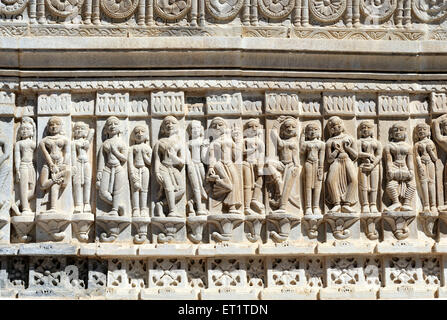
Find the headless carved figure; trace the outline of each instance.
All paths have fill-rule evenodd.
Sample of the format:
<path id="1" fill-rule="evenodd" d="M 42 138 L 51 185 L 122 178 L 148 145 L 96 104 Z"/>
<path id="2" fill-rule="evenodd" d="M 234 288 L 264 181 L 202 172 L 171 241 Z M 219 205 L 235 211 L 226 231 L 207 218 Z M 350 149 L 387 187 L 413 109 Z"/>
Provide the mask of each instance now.
<path id="1" fill-rule="evenodd" d="M 18 130 L 17 141 L 14 148 L 14 161 L 16 173 L 16 177 L 15 182 L 19 184 L 19 192 L 20 202 L 22 209 L 22 214 L 27 215 L 33 215 L 30 206 L 30 200 L 35 196 L 36 174 L 33 159 L 36 146 L 35 136 L 36 130 L 34 121 L 28 117 L 24 117 L 21 122 L 20 126 Z"/>
<path id="2" fill-rule="evenodd" d="M 66 186 L 70 178 L 70 159 L 69 142 L 65 135 L 62 132 L 62 120 L 56 116 L 49 119 L 47 127 L 49 135 L 43 138 L 40 143 L 40 147 L 46 161 L 42 169 L 40 177 L 40 182 L 42 189 L 46 191 L 49 190 L 50 206 L 49 212 L 55 212 L 59 195 L 60 189 Z"/>
<path id="3" fill-rule="evenodd" d="M 436 174 L 438 182 L 438 202 L 439 210 L 443 211 L 447 210 L 447 196 L 443 193 L 447 193 L 447 162 L 444 169 L 441 164 L 440 162 L 436 169 Z M 433 121 L 433 128 L 434 138 L 441 149 L 445 152 L 447 152 L 447 115 L 443 115 Z M 444 186 L 443 191 L 441 186 Z M 445 171 L 443 175 L 443 170 Z M 442 184 L 442 179 L 444 180 Z"/>
<path id="4" fill-rule="evenodd" d="M 88 154 L 89 149 L 91 145 L 94 133 L 94 129 L 89 129 L 88 125 L 82 122 L 76 122 L 73 127 L 72 155 L 72 168 L 73 194 L 75 206 L 75 213 L 83 212 L 87 213 L 91 212 L 90 198 L 91 190 L 91 176 L 92 172 Z"/>
<path id="5" fill-rule="evenodd" d="M 243 151 L 244 159 L 242 168 L 244 185 L 244 198 L 245 214 L 252 214 L 256 213 L 261 214 L 265 210 L 262 200 L 263 171 L 264 167 L 264 159 L 265 145 L 260 136 L 260 124 L 258 119 L 251 119 L 246 123 L 244 132 L 245 136 L 243 143 Z"/>
<path id="6" fill-rule="evenodd" d="M 423 210 L 426 212 L 437 212 L 436 201 L 436 163 L 438 160 L 435 143 L 430 138 L 430 126 L 424 123 L 420 123 L 415 127 L 416 136 L 419 141 L 415 143 L 414 147 L 418 177 L 421 185 Z"/>
<path id="7" fill-rule="evenodd" d="M 127 177 L 125 169 L 125 165 L 127 160 L 128 150 L 126 143 L 121 138 L 120 122 L 118 118 L 114 117 L 109 117 L 105 124 L 105 130 L 107 138 L 101 146 L 98 154 L 97 179 L 97 185 L 101 199 L 113 207 L 109 213 L 110 216 L 124 215 L 124 209 L 127 181 Z"/>
<path id="8" fill-rule="evenodd" d="M 152 150 L 148 143 L 149 139 L 149 134 L 146 126 L 139 125 L 134 128 L 132 142 L 135 144 L 130 147 L 128 163 L 130 176 L 132 196 L 132 205 L 133 209 L 132 214 L 134 216 L 148 216 L 149 212 L 147 200 L 148 196 L 149 183 L 152 154 Z"/>
<path id="9" fill-rule="evenodd" d="M 379 181 L 379 167 L 378 165 L 382 157 L 382 146 L 380 142 L 373 138 L 374 125 L 372 121 L 366 121 L 361 121 L 359 128 L 359 133 L 360 137 L 359 142 L 358 163 L 359 167 L 359 180 L 360 200 L 363 213 L 378 213 L 377 203 L 377 196 Z"/>
<path id="10" fill-rule="evenodd" d="M 384 150 L 387 163 L 387 169 L 386 173 L 387 179 L 386 190 L 392 202 L 391 206 L 388 207 L 388 211 L 395 211 L 399 209 L 402 211 L 412 211 L 411 203 L 416 189 L 414 178 L 413 151 L 411 146 L 405 142 L 406 136 L 406 127 L 400 124 L 394 124 L 390 129 L 389 139 L 390 141 Z M 399 200 L 403 200 L 402 206 Z"/>
<path id="11" fill-rule="evenodd" d="M 317 215 L 321 214 L 320 203 L 320 195 L 322 186 L 323 174 L 323 169 L 325 153 L 325 143 L 320 140 L 321 134 L 318 124 L 310 123 L 306 127 L 301 137 L 300 149 L 305 158 L 304 168 L 305 212 L 306 215 L 316 214 Z"/>

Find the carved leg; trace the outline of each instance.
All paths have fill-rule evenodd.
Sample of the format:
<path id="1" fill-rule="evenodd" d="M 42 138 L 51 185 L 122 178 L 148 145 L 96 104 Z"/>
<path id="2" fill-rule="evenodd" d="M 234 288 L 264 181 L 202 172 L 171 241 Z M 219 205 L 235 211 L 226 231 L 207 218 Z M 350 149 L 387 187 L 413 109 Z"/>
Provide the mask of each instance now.
<path id="1" fill-rule="evenodd" d="M 321 214 L 320 203 L 320 198 L 322 186 L 322 181 L 318 181 L 318 179 L 315 183 L 315 187 L 313 190 L 313 205 L 312 203 L 313 208 L 313 212 L 316 216 L 317 215 Z"/>
<path id="2" fill-rule="evenodd" d="M 388 182 L 386 186 L 386 191 L 392 202 L 391 206 L 387 207 L 389 211 L 393 211 L 400 207 L 401 206 L 399 201 L 398 186 L 398 182 L 394 180 L 392 180 Z"/>
<path id="3" fill-rule="evenodd" d="M 73 181 L 73 195 L 75 208 L 73 212 L 78 213 L 82 212 L 83 198 L 83 191 L 84 191 L 80 182 L 81 181 Z"/>
<path id="4" fill-rule="evenodd" d="M 132 215 L 133 217 L 140 216 L 140 192 L 137 190 L 132 190 Z"/>
<path id="5" fill-rule="evenodd" d="M 91 168 L 89 164 L 85 164 L 84 167 L 84 172 L 85 176 L 84 177 L 83 198 L 84 208 L 84 212 L 88 213 L 91 212 L 90 200 L 91 196 Z"/>
<path id="6" fill-rule="evenodd" d="M 428 182 L 425 178 L 422 182 L 421 180 L 422 197 L 423 211 L 427 212 L 430 211 L 429 200 Z"/>
<path id="7" fill-rule="evenodd" d="M 50 211 L 54 211 L 56 210 L 57 202 L 59 196 L 60 186 L 59 184 L 53 184 L 50 189 Z"/>
<path id="8" fill-rule="evenodd" d="M 416 186 L 414 180 L 407 182 L 407 188 L 405 192 L 403 204 L 402 209 L 404 211 L 409 211 L 413 210 L 411 203 L 413 199 L 414 194 L 416 190 Z"/>
<path id="9" fill-rule="evenodd" d="M 100 198 L 108 204 L 112 205 L 113 198 L 111 193 L 109 191 L 109 184 L 111 176 L 110 177 L 110 172 L 104 171 L 103 172 L 102 178 L 100 183 L 99 194 Z"/>
<path id="10" fill-rule="evenodd" d="M 26 212 L 27 211 L 32 211 L 30 210 L 29 199 L 29 195 L 31 194 L 30 185 L 29 180 L 30 180 L 28 176 L 29 174 L 27 168 L 26 170 L 20 169 L 20 173 L 21 177 L 19 184 L 20 192 L 20 198 L 22 206 L 22 211 Z"/>

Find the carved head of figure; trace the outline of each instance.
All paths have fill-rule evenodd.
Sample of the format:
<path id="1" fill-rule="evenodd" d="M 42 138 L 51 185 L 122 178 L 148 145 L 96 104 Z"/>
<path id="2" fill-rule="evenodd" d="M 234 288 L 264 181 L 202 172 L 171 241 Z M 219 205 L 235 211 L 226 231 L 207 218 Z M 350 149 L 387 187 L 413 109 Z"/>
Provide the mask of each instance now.
<path id="1" fill-rule="evenodd" d="M 396 142 L 405 141 L 407 134 L 405 125 L 404 125 L 400 123 L 396 123 L 392 125 L 392 126 L 389 130 L 389 140 L 392 142 Z"/>
<path id="2" fill-rule="evenodd" d="M 110 138 L 114 136 L 119 135 L 121 132 L 120 120 L 116 117 L 114 116 L 110 116 L 106 121 L 105 126 L 105 130 L 108 137 Z"/>
<path id="3" fill-rule="evenodd" d="M 282 120 L 283 121 L 280 120 L 281 123 L 279 133 L 281 138 L 284 139 L 288 139 L 297 136 L 297 127 L 298 125 L 296 119 L 292 117 L 287 117 Z"/>
<path id="4" fill-rule="evenodd" d="M 79 121 L 80 122 L 75 122 L 73 126 L 73 137 L 74 139 L 87 138 L 89 129 L 89 125 L 83 122 Z"/>
<path id="5" fill-rule="evenodd" d="M 374 125 L 373 121 L 369 120 L 365 120 L 361 122 L 359 126 L 359 134 L 360 138 L 364 138 L 373 137 L 374 133 Z"/>
<path id="6" fill-rule="evenodd" d="M 445 136 L 447 136 L 447 115 L 443 115 L 445 116 L 441 116 L 440 125 L 441 134 Z"/>
<path id="7" fill-rule="evenodd" d="M 212 136 L 218 137 L 224 135 L 226 132 L 227 134 L 228 126 L 226 122 L 223 118 L 219 117 L 217 117 L 213 119 L 210 124 L 210 128 Z"/>
<path id="8" fill-rule="evenodd" d="M 161 124 L 160 129 L 159 137 L 169 137 L 178 133 L 178 120 L 173 116 L 168 116 L 163 119 L 163 120 Z"/>
<path id="9" fill-rule="evenodd" d="M 189 135 L 191 139 L 196 139 L 200 137 L 203 137 L 204 133 L 204 130 L 200 121 L 196 120 L 194 120 L 188 125 L 187 129 L 188 135 Z"/>
<path id="10" fill-rule="evenodd" d="M 53 116 L 48 121 L 47 127 L 48 133 L 49 135 L 53 135 L 62 134 L 62 121 L 59 117 Z"/>
<path id="11" fill-rule="evenodd" d="M 424 123 L 418 123 L 415 128 L 415 136 L 418 141 L 422 140 L 426 138 L 430 138 L 431 136 L 430 126 L 428 124 Z"/>
<path id="12" fill-rule="evenodd" d="M 34 122 L 32 118 L 28 117 L 23 117 L 22 120 L 18 129 L 17 140 L 21 140 L 29 138 L 33 138 L 35 137 L 36 127 Z"/>
<path id="13" fill-rule="evenodd" d="M 304 132 L 306 139 L 307 140 L 321 139 L 321 132 L 320 128 L 318 124 L 314 122 L 313 122 L 306 125 Z"/>
<path id="14" fill-rule="evenodd" d="M 149 141 L 149 135 L 148 128 L 144 125 L 136 125 L 132 133 L 131 140 L 133 143 L 138 144 L 145 143 Z"/>
<path id="15" fill-rule="evenodd" d="M 340 135 L 340 134 L 344 132 L 345 130 L 343 123 L 343 120 L 337 116 L 331 116 L 333 117 L 329 118 L 327 126 L 328 126 L 329 133 L 331 137 Z"/>
<path id="16" fill-rule="evenodd" d="M 255 118 L 251 119 L 250 119 L 245 123 L 244 128 L 244 137 L 251 138 L 255 137 L 259 135 L 261 126 L 260 123 L 259 119 Z"/>

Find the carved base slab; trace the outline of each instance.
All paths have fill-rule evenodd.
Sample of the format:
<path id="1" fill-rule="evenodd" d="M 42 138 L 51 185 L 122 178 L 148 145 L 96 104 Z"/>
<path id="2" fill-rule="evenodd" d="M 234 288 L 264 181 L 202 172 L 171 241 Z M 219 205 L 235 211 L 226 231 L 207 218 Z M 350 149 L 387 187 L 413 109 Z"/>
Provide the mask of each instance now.
<path id="1" fill-rule="evenodd" d="M 186 244 L 164 243 L 166 244 L 144 244 L 138 247 L 138 255 L 142 257 L 151 257 L 155 256 L 164 257 L 174 257 L 183 256 L 187 257 L 194 256 L 196 252 L 197 246 L 198 245 Z"/>
<path id="2" fill-rule="evenodd" d="M 186 240 L 186 218 L 174 217 L 152 217 L 152 226 L 153 242 L 158 243 L 181 242 Z"/>
<path id="3" fill-rule="evenodd" d="M 377 252 L 385 254 L 386 253 L 429 253 L 432 251 L 433 243 L 428 241 L 417 240 L 407 239 L 408 240 L 394 241 L 384 241 L 378 244 L 377 245 Z"/>
<path id="4" fill-rule="evenodd" d="M 330 228 L 326 230 L 329 237 L 329 232 L 336 240 L 344 240 L 350 238 L 353 234 L 352 230 L 350 230 L 351 226 L 352 226 L 358 221 L 360 217 L 360 213 L 330 212 L 324 215 L 324 220 Z"/>
<path id="5" fill-rule="evenodd" d="M 300 217 L 296 215 L 287 213 L 269 213 L 266 218 L 268 222 L 268 231 L 269 239 L 277 243 L 287 241 L 291 235 L 291 233 L 295 227 L 300 223 Z"/>
<path id="6" fill-rule="evenodd" d="M 319 243 L 317 246 L 317 252 L 320 254 L 339 254 L 341 251 L 345 254 L 360 254 L 373 253 L 377 244 L 368 242 L 350 239 L 352 240 L 337 240 L 326 243 Z"/>
<path id="7" fill-rule="evenodd" d="M 413 286 L 397 286 L 394 288 L 380 288 L 379 293 L 379 299 L 433 299 L 435 296 L 436 289 L 426 288 L 423 287 L 417 288 Z"/>
<path id="8" fill-rule="evenodd" d="M 39 238 L 39 230 L 41 230 L 46 233 L 51 241 L 70 241 L 70 235 L 67 229 L 71 221 L 71 216 L 66 214 L 60 213 L 42 213 L 36 216 L 36 223 L 39 229 L 37 230 L 38 236 Z M 44 240 L 44 238 L 39 240 Z"/>
<path id="9" fill-rule="evenodd" d="M 198 299 L 199 293 L 194 290 L 188 289 L 179 288 L 175 288 L 169 287 L 171 288 L 149 289 L 142 289 L 140 293 L 140 298 L 144 300 L 194 300 Z"/>
<path id="10" fill-rule="evenodd" d="M 15 230 L 17 235 L 15 240 L 26 243 L 26 242 L 30 242 L 32 240 L 32 236 L 30 234 L 34 226 L 34 219 L 35 221 L 34 215 L 23 215 L 21 216 L 15 216 L 11 217 L 11 223 Z"/>
<path id="11" fill-rule="evenodd" d="M 269 288 L 263 290 L 260 294 L 260 299 L 265 300 L 316 300 L 319 290 L 312 288 Z"/>
<path id="12" fill-rule="evenodd" d="M 235 237 L 235 229 L 243 223 L 244 219 L 244 215 L 240 214 L 214 214 L 208 216 L 208 222 L 210 225 L 210 239 L 217 242 L 234 241 L 242 237 Z"/>
<path id="13" fill-rule="evenodd" d="M 270 243 L 262 244 L 259 248 L 259 254 L 266 255 L 273 255 L 271 256 L 279 255 L 284 256 L 300 254 L 311 254 L 315 253 L 316 243 L 308 242 L 302 241 L 304 242 L 294 241 L 287 241 L 279 243 Z"/>
<path id="14" fill-rule="evenodd" d="M 364 289 L 353 286 L 343 286 L 338 288 L 322 288 L 320 291 L 320 299 L 325 300 L 353 299 L 358 300 L 368 300 L 377 298 L 377 290 L 371 289 Z"/>
<path id="15" fill-rule="evenodd" d="M 200 299 L 205 300 L 247 300 L 258 299 L 259 294 L 257 290 L 248 290 L 244 288 L 238 287 L 232 288 L 210 289 L 201 289 L 200 294 Z"/>
<path id="16" fill-rule="evenodd" d="M 110 216 L 105 215 L 96 217 L 96 222 L 103 230 L 97 237 L 99 236 L 99 241 L 104 242 L 113 242 L 120 238 L 120 236 L 125 229 L 130 225 L 131 221 L 131 217 L 121 216 Z"/>
<path id="17" fill-rule="evenodd" d="M 416 217 L 416 211 L 387 211 L 382 213 L 382 215 L 384 222 L 384 228 L 386 223 L 391 230 L 392 233 L 397 240 L 404 240 L 410 236 L 410 225 Z"/>
<path id="18" fill-rule="evenodd" d="M 257 245 L 249 244 L 235 243 L 221 242 L 223 243 L 211 244 L 203 244 L 198 247 L 198 254 L 204 256 L 240 256 L 251 255 L 256 253 Z"/>
<path id="19" fill-rule="evenodd" d="M 140 291 L 139 289 L 134 289 L 114 288 L 107 288 L 105 295 L 106 300 L 135 300 L 139 299 L 139 295 Z"/>

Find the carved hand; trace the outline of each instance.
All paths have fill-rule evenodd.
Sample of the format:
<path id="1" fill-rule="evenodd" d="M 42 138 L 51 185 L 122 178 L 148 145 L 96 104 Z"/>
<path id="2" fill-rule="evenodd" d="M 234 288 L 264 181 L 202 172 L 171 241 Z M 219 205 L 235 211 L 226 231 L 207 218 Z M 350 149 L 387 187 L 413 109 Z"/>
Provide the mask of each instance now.
<path id="1" fill-rule="evenodd" d="M 317 173 L 317 177 L 319 181 L 322 181 L 323 179 L 324 172 L 322 167 L 320 167 L 319 169 L 318 167 Z"/>
<path id="2" fill-rule="evenodd" d="M 98 171 L 97 174 L 97 180 L 99 183 L 102 179 L 102 171 Z"/>
<path id="3" fill-rule="evenodd" d="M 20 182 L 21 176 L 20 172 L 18 171 L 16 171 L 16 182 Z"/>

